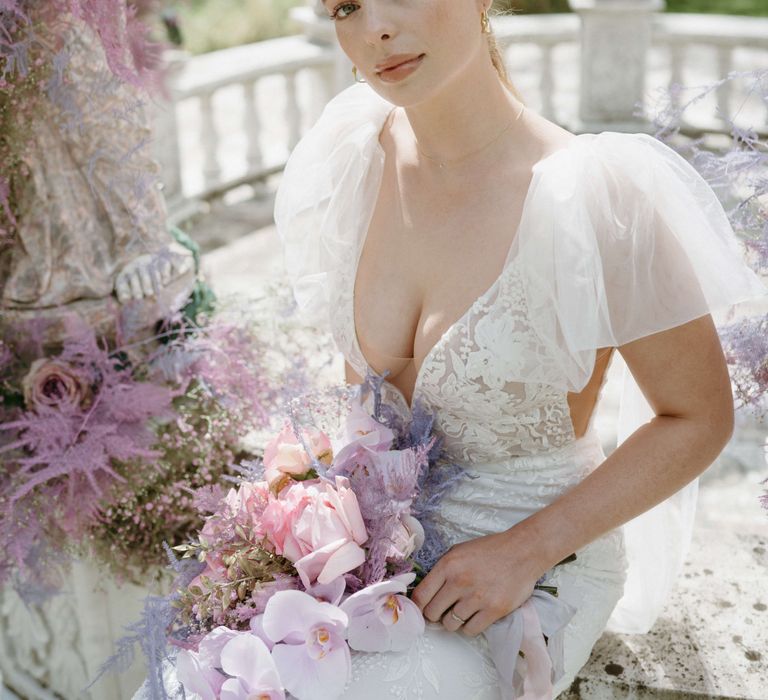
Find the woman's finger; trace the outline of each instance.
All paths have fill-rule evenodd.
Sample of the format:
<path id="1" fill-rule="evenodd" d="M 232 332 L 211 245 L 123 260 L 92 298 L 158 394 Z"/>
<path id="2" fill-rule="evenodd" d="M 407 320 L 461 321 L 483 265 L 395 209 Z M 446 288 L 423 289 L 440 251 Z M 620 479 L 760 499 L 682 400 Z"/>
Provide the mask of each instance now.
<path id="1" fill-rule="evenodd" d="M 433 622 L 439 622 L 447 610 L 459 600 L 459 592 L 456 587 L 449 582 L 446 582 L 423 609 L 423 613 L 425 618 Z"/>
<path id="2" fill-rule="evenodd" d="M 411 595 L 413 602 L 424 612 L 425 608 L 445 583 L 445 579 L 442 573 L 442 569 L 438 563 L 414 589 Z"/>

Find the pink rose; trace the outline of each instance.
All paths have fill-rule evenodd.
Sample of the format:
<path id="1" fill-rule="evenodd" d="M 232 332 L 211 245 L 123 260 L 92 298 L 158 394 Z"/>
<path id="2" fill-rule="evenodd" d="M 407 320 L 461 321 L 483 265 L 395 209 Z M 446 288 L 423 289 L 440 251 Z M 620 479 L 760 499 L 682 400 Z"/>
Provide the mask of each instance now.
<path id="1" fill-rule="evenodd" d="M 387 554 L 387 558 L 404 559 L 408 558 L 414 552 L 419 550 L 424 542 L 425 534 L 421 523 L 414 517 L 408 514 L 404 514 L 398 521 L 392 534 L 390 547 Z"/>
<path id="2" fill-rule="evenodd" d="M 306 506 L 310 501 L 312 496 L 306 485 L 295 481 L 291 487 L 281 492 L 280 497 L 273 497 L 262 514 L 261 525 L 268 539 L 274 546 L 277 554 L 283 555 L 286 545 L 286 539 L 293 538 L 292 531 L 293 525 L 298 519 Z"/>
<path id="3" fill-rule="evenodd" d="M 286 422 L 279 434 L 267 444 L 264 455 L 265 477 L 271 486 L 279 482 L 281 488 L 286 484 L 280 482 L 287 476 L 292 477 L 305 475 L 312 468 L 312 459 L 297 438 L 290 423 Z M 302 434 L 314 458 L 327 465 L 331 463 L 333 454 L 330 440 L 326 434 L 319 430 L 312 428 L 304 430 Z"/>
<path id="4" fill-rule="evenodd" d="M 305 588 L 310 588 L 315 582 L 325 584 L 361 565 L 365 559 L 365 553 L 360 545 L 367 541 L 368 537 L 356 497 L 345 477 L 336 477 L 335 487 L 328 483 L 296 483 L 274 500 L 265 510 L 262 522 L 268 538 L 272 541 L 278 553 L 293 562 Z"/>
<path id="5" fill-rule="evenodd" d="M 26 406 L 30 409 L 34 409 L 40 406 L 67 408 L 87 408 L 92 400 L 92 392 L 90 384 L 90 379 L 82 370 L 59 361 L 41 357 L 33 362 L 22 382 L 23 393 Z"/>
<path id="6" fill-rule="evenodd" d="M 270 500 L 269 488 L 266 482 L 244 482 L 236 489 L 232 489 L 225 498 L 225 502 L 228 514 L 235 518 L 236 522 L 241 525 L 252 537 L 259 539 L 265 535 L 261 526 L 262 515 Z"/>

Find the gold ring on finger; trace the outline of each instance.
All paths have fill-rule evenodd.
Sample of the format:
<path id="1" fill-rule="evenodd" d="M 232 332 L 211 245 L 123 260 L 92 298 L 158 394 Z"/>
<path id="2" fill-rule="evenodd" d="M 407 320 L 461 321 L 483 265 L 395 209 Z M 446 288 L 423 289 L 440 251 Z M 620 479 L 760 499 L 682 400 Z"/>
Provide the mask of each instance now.
<path id="1" fill-rule="evenodd" d="M 462 624 L 466 624 L 464 623 L 468 622 L 457 615 L 455 613 L 452 609 L 450 612 L 451 617 L 455 620 Z"/>

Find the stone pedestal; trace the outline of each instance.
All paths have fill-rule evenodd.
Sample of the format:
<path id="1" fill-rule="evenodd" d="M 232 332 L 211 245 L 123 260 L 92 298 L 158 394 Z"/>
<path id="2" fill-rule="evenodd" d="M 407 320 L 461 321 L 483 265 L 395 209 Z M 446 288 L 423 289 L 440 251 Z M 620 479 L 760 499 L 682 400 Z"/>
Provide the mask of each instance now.
<path id="1" fill-rule="evenodd" d="M 10 588 L 0 589 L 0 671 L 4 683 L 21 697 L 30 700 L 55 700 L 77 698 L 81 700 L 130 700 L 145 678 L 146 669 L 140 649 L 136 648 L 137 657 L 132 667 L 123 673 L 108 673 L 87 692 L 83 690 L 96 676 L 101 666 L 116 650 L 116 643 L 125 633 L 124 627 L 139 620 L 145 595 L 167 593 L 168 583 L 145 589 L 134 585 L 118 586 L 113 579 L 88 562 L 78 562 L 73 567 L 61 592 L 42 605 L 26 605 Z"/>
<path id="2" fill-rule="evenodd" d="M 195 271 L 189 270 L 162 288 L 158 296 L 129 301 L 122 306 L 114 296 L 98 299 L 83 299 L 62 306 L 25 309 L 9 309 L 0 307 L 0 337 L 13 338 L 32 331 L 40 335 L 47 351 L 57 351 L 65 332 L 65 319 L 72 314 L 79 315 L 100 336 L 114 337 L 119 314 L 130 328 L 129 336 L 133 341 L 153 336 L 155 322 L 180 309 L 188 298 L 195 284 Z"/>
<path id="3" fill-rule="evenodd" d="M 569 0 L 570 7 L 579 15 L 581 22 L 580 100 L 577 124 L 570 125 L 575 132 L 597 132 L 608 130 L 631 132 L 651 130 L 646 118 L 636 114 L 642 107 L 645 89 L 646 59 L 651 44 L 651 26 L 653 13 L 665 9 L 665 0 Z"/>

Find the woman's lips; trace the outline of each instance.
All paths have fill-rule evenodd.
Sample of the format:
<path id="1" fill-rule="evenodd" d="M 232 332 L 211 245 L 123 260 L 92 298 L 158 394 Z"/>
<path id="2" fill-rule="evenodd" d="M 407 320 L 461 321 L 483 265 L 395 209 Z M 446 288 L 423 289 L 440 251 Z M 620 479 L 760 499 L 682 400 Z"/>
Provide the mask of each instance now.
<path id="1" fill-rule="evenodd" d="M 426 54 L 422 54 L 417 57 L 400 64 L 394 67 L 378 72 L 379 78 L 385 82 L 397 82 L 405 78 L 415 71 L 420 65 L 425 55 Z"/>

